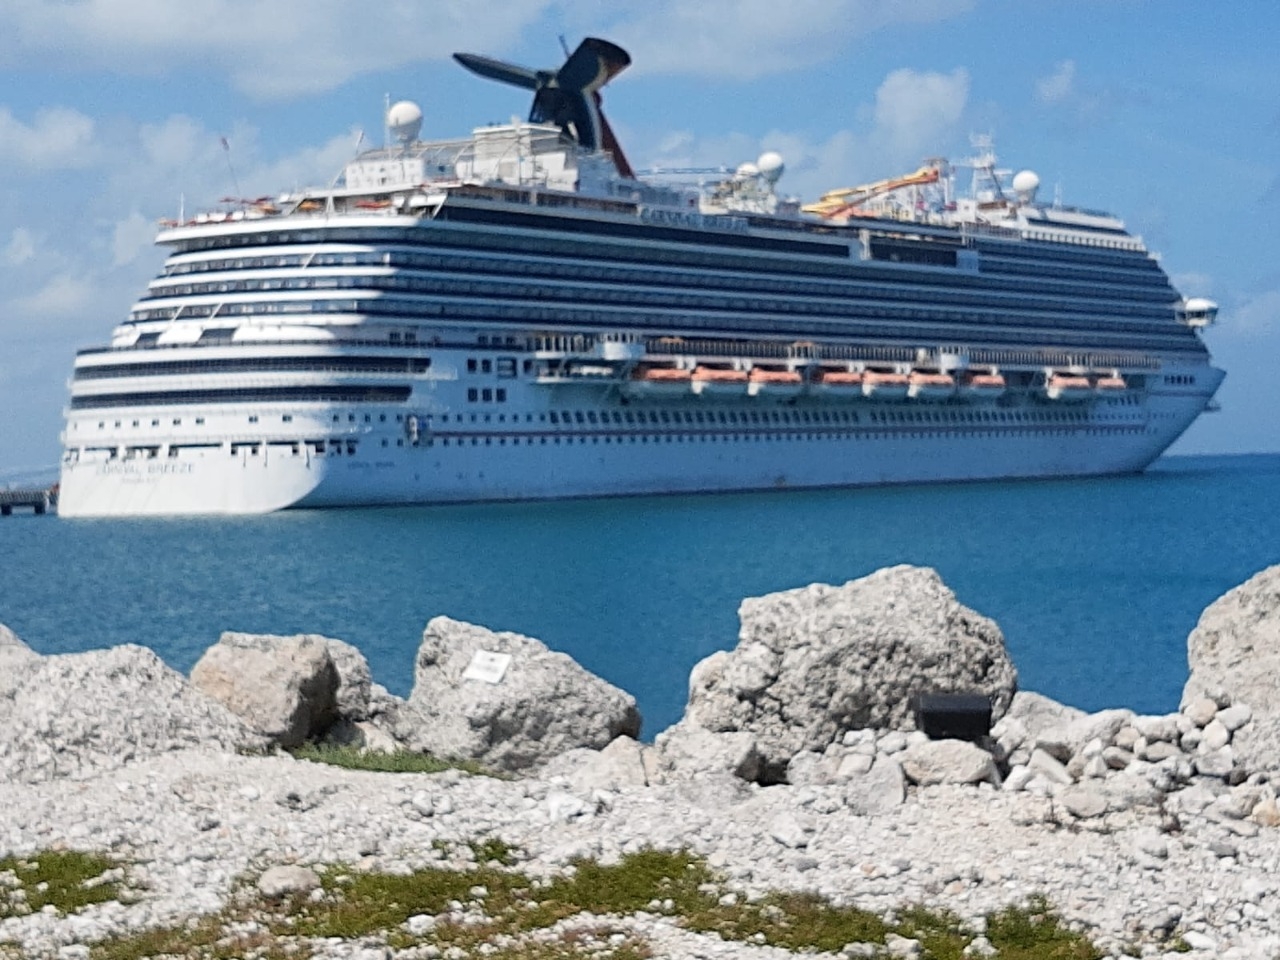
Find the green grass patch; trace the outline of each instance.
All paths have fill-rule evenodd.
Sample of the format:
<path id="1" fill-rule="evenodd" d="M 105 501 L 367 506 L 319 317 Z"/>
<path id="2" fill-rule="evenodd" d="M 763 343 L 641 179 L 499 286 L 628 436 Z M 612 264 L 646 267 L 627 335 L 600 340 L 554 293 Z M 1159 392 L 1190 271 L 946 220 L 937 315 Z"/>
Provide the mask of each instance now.
<path id="1" fill-rule="evenodd" d="M 998 951 L 1001 960 L 1100 960 L 1102 953 L 1082 934 L 1069 930 L 1042 895 L 1035 895 L 1023 906 L 1011 906 L 988 916 L 987 937 Z"/>
<path id="2" fill-rule="evenodd" d="M 379 772 L 402 773 L 438 773 L 446 770 L 457 769 L 475 775 L 496 776 L 474 761 L 458 760 L 444 760 L 425 754 L 408 751 L 397 751 L 392 753 L 362 750 L 356 747 L 319 744 L 305 744 L 290 751 L 296 759 L 327 764 L 349 769 Z"/>
<path id="3" fill-rule="evenodd" d="M 27 857 L 0 857 L 0 919 L 37 912 L 50 905 L 63 914 L 73 913 L 89 905 L 119 899 L 123 874 L 114 860 L 100 855 L 73 851 L 46 851 Z"/>
<path id="4" fill-rule="evenodd" d="M 592 860 L 577 861 L 565 875 L 539 881 L 507 867 L 517 852 L 499 838 L 480 838 L 466 844 L 481 863 L 459 870 L 436 865 L 402 875 L 362 872 L 341 865 L 322 872 L 322 897 L 299 896 L 279 902 L 265 902 L 247 879 L 222 913 L 94 946 L 92 960 L 145 960 L 162 957 L 189 960 L 221 960 L 249 956 L 259 960 L 307 960 L 317 939 L 361 940 L 399 950 L 429 946 L 497 960 L 651 960 L 652 947 L 624 930 L 615 918 L 643 912 L 662 914 L 692 932 L 715 934 L 726 941 L 767 945 L 797 953 L 838 952 L 849 943 L 872 943 L 886 956 L 885 940 L 891 933 L 921 942 L 921 960 L 961 960 L 974 935 L 955 914 L 912 906 L 890 920 L 852 906 L 839 906 L 812 893 L 773 893 L 749 903 L 733 895 L 703 860 L 685 851 L 642 850 L 607 865 Z M 1102 955 L 1083 935 L 1067 929 L 1042 895 L 987 916 L 987 936 L 1001 960 L 1098 960 Z M 72 871 L 63 863 L 64 877 L 99 878 L 111 862 L 98 859 Z M 34 876 L 30 863 L 45 862 L 47 876 L 53 853 L 15 864 Z M 568 920 L 548 940 L 547 928 Z"/>

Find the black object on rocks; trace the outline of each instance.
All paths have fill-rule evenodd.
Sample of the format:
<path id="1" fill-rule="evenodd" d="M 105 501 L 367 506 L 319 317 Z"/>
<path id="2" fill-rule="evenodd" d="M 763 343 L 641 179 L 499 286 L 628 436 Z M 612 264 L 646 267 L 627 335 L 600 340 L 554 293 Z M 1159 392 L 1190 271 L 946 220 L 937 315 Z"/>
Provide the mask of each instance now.
<path id="1" fill-rule="evenodd" d="M 988 696 L 976 693 L 932 693 L 918 695 L 914 700 L 914 709 L 917 729 L 923 732 L 931 739 L 953 739 L 976 741 L 989 735 L 992 722 L 992 705 Z"/>

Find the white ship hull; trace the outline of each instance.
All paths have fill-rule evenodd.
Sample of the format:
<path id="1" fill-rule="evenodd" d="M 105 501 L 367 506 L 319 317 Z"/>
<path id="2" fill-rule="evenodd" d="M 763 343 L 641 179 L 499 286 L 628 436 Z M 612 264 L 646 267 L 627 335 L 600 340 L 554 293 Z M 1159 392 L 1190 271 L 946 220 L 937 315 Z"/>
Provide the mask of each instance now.
<path id="1" fill-rule="evenodd" d="M 292 420 L 299 428 L 294 446 L 279 438 L 229 454 L 230 439 L 215 451 L 171 458 L 86 460 L 63 465 L 59 510 L 66 517 L 226 514 L 257 514 L 288 508 L 441 503 L 812 488 L 1024 478 L 1076 477 L 1141 472 L 1201 413 L 1222 374 L 1201 372 L 1195 389 L 1150 393 L 1142 403 L 1102 402 L 1064 412 L 1059 404 L 1028 400 L 1023 406 L 1002 408 L 990 403 L 861 402 L 782 404 L 758 400 L 716 404 L 717 411 L 741 411 L 742 424 L 661 423 L 660 415 L 705 408 L 705 401 L 612 403 L 599 389 L 569 388 L 570 397 L 528 385 L 529 406 L 513 406 L 502 424 L 436 414 L 412 445 L 391 414 L 378 426 L 360 424 L 316 455 L 306 443 L 336 417 L 346 424 L 348 408 L 322 409 Z M 651 412 L 654 424 L 550 424 L 544 416 L 563 405 L 584 410 Z M 792 423 L 751 424 L 750 414 L 766 411 L 794 419 Z M 436 411 L 449 384 L 423 389 Z M 347 454 L 344 438 L 359 437 L 357 453 Z M 824 412 L 835 422 L 817 422 Z"/>

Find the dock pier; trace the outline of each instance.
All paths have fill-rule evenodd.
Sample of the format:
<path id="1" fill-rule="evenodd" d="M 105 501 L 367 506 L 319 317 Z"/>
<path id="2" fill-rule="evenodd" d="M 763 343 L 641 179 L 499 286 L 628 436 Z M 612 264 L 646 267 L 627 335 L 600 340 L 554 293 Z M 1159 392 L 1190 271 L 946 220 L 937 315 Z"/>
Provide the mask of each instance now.
<path id="1" fill-rule="evenodd" d="M 0 489 L 0 516 L 7 517 L 12 515 L 15 508 L 22 509 L 30 508 L 35 515 L 44 515 L 57 507 L 57 487 L 45 488 L 22 488 Z"/>

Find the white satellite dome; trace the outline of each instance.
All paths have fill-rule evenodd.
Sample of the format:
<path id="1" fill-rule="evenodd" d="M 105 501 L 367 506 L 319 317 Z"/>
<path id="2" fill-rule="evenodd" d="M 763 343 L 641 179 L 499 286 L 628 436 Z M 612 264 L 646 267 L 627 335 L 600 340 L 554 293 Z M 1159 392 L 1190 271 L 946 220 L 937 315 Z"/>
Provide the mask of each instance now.
<path id="1" fill-rule="evenodd" d="M 388 110 L 386 120 L 391 135 L 400 143 L 407 144 L 416 140 L 421 129 L 423 118 L 422 110 L 417 104 L 411 101 L 405 100 L 394 103 Z"/>
<path id="2" fill-rule="evenodd" d="M 1032 200 L 1040 184 L 1040 177 L 1032 170 L 1022 170 L 1013 176 L 1012 186 L 1019 199 L 1025 202 Z"/>
<path id="3" fill-rule="evenodd" d="M 757 160 L 756 165 L 761 176 L 769 183 L 775 183 L 781 176 L 785 167 L 784 161 L 781 155 L 773 151 L 768 151 L 761 154 Z"/>
<path id="4" fill-rule="evenodd" d="M 758 176 L 760 172 L 755 164 L 748 162 L 744 162 L 737 167 L 736 174 L 737 178 L 745 179 Z"/>

